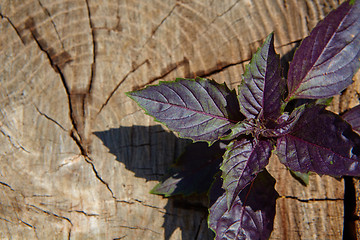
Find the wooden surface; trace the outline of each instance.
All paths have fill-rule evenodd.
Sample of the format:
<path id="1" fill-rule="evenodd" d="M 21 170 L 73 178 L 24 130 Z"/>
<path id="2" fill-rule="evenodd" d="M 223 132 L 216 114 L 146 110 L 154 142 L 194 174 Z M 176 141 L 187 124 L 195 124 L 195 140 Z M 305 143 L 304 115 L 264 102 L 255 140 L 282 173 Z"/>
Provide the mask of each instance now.
<path id="1" fill-rule="evenodd" d="M 167 199 L 147 193 L 159 180 L 188 142 L 180 139 L 151 119 L 123 93 L 163 80 L 173 80 L 177 77 L 210 77 L 234 87 L 240 82 L 244 67 L 268 34 L 274 30 L 276 51 L 283 55 L 293 49 L 327 13 L 340 4 L 334 0 L 231 0 L 225 1 L 201 0 L 98 1 L 0 0 L 0 239 L 211 239 L 212 234 L 207 228 L 206 198 Z M 277 200 L 277 211 L 272 239 L 340 239 L 343 231 L 343 203 L 344 183 L 329 177 L 311 176 L 310 186 L 306 188 L 295 181 L 276 159 L 272 159 L 269 170 L 277 180 L 276 188 L 282 197 Z M 355 84 L 347 93 L 349 97 L 337 98 L 331 108 L 339 112 L 357 104 L 356 95 L 360 88 Z"/>

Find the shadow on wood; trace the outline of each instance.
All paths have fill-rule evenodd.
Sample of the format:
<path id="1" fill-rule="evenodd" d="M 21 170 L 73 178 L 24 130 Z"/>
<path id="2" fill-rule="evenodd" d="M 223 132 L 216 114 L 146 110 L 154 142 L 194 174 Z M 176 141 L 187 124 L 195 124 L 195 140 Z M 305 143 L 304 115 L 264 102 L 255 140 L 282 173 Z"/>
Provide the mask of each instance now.
<path id="1" fill-rule="evenodd" d="M 108 148 L 110 153 L 116 156 L 116 160 L 124 164 L 125 168 L 135 173 L 136 177 L 143 178 L 149 181 L 159 181 L 166 177 L 167 171 L 184 150 L 187 145 L 191 144 L 192 141 L 178 138 L 172 133 L 165 131 L 160 125 L 150 126 L 142 126 L 122 127 L 105 131 L 93 132 L 103 143 Z M 165 207 L 163 228 L 164 226 L 164 239 L 168 240 L 177 228 L 181 229 L 182 239 L 213 239 L 215 234 L 207 227 L 208 203 L 206 194 L 200 194 L 187 197 L 177 196 L 169 198 Z M 204 154 L 201 151 L 196 154 Z"/>

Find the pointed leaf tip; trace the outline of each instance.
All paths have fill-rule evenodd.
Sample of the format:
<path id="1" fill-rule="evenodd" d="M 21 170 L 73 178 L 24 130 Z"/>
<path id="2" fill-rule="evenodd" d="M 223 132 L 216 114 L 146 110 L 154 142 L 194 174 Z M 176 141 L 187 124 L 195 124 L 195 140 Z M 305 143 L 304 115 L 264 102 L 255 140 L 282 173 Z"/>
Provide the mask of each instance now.
<path id="1" fill-rule="evenodd" d="M 226 152 L 223 157 L 223 163 L 220 169 L 222 170 L 223 187 L 226 191 L 227 200 L 228 208 L 230 208 L 235 200 L 236 196 L 255 178 L 257 174 L 263 170 L 268 163 L 273 148 L 271 143 L 267 141 L 261 140 L 257 143 L 251 141 L 246 139 L 243 139 L 238 141 L 236 140 L 230 143 Z"/>
<path id="2" fill-rule="evenodd" d="M 280 115 L 282 94 L 285 90 L 285 81 L 281 78 L 280 61 L 280 57 L 276 53 L 274 47 L 274 35 L 272 32 L 266 39 L 262 46 L 254 55 L 251 61 L 247 66 L 242 78 L 242 82 L 239 88 L 239 93 L 238 97 L 240 104 L 240 111 L 248 118 L 256 118 L 260 112 L 262 113 L 264 119 L 275 119 Z"/>
<path id="3" fill-rule="evenodd" d="M 294 57 L 289 67 L 288 78 L 287 83 L 289 92 L 286 101 L 296 98 L 308 98 L 312 99 L 321 98 L 327 98 L 339 94 L 344 89 L 352 83 L 352 79 L 360 66 L 360 1 L 353 1 L 351 2 L 345 2 L 330 14 L 313 29 L 308 37 L 303 40 L 300 46 L 295 53 Z"/>
<path id="4" fill-rule="evenodd" d="M 160 82 L 160 85 L 149 86 L 142 90 L 131 92 L 127 94 L 140 105 L 145 110 L 147 114 L 153 116 L 155 120 L 164 124 L 171 130 L 179 133 L 179 136 L 183 138 L 189 138 L 195 141 L 205 141 L 211 144 L 217 140 L 227 131 L 242 118 L 240 113 L 235 91 L 231 90 L 224 84 L 219 84 L 212 80 L 199 78 L 195 79 L 178 79 L 173 82 Z"/>
<path id="5" fill-rule="evenodd" d="M 259 239 L 264 240 L 269 238 L 273 229 L 273 226 L 276 209 L 275 210 L 276 200 L 279 196 L 274 187 L 275 179 L 265 170 L 258 174 L 252 185 L 248 185 L 236 198 L 233 205 L 230 209 L 227 206 L 226 196 L 225 193 L 219 197 L 209 210 L 208 225 L 216 234 L 215 240 L 241 240 L 248 240 Z"/>

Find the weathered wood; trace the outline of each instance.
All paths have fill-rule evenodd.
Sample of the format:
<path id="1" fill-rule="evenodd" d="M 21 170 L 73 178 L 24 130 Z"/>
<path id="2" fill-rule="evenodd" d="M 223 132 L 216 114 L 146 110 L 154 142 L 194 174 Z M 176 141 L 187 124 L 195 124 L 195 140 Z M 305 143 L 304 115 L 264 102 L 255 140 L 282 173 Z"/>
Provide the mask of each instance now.
<path id="1" fill-rule="evenodd" d="M 150 118 L 123 93 L 163 80 L 172 80 L 178 77 L 210 77 L 234 87 L 239 84 L 244 67 L 268 34 L 274 30 L 276 51 L 281 54 L 287 53 L 332 9 L 338 6 L 338 1 L 332 0 L 239 0 L 217 1 L 183 0 L 119 1 L 1 0 L 0 5 L 0 141 L 0 239 L 7 239 L 154 239 L 211 239 L 211 232 L 207 229 L 205 199 L 166 199 L 148 193 L 188 142 L 179 139 Z M 291 178 L 285 168 L 274 158 L 268 170 L 277 178 L 276 188 L 282 197 L 277 201 L 277 212 L 272 239 L 341 239 L 343 227 L 343 182 L 327 177 L 311 176 L 310 186 L 305 188 Z M 358 82 L 348 92 L 352 97 L 339 97 L 332 106 L 335 111 L 342 111 L 357 103 L 356 95 L 359 91 Z"/>

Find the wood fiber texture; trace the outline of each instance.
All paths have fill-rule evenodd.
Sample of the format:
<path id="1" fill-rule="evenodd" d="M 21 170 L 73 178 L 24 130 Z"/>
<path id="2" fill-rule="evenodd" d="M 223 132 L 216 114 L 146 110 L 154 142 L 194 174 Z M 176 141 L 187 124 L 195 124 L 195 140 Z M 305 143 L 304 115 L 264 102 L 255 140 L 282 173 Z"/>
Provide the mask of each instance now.
<path id="1" fill-rule="evenodd" d="M 189 142 L 180 139 L 149 117 L 124 93 L 164 80 L 169 81 L 179 77 L 208 77 L 228 84 L 232 89 L 239 84 L 245 66 L 270 32 L 274 31 L 276 51 L 287 60 L 291 51 L 327 13 L 338 6 L 340 2 L 333 0 L 228 0 L 223 1 L 203 0 L 117 0 L 101 1 L 87 0 L 68 1 L 54 0 L 0 0 L 0 239 L 212 239 L 212 233 L 207 227 L 206 198 L 166 199 L 149 193 Z M 310 185 L 306 188 L 293 179 L 283 166 L 274 157 L 268 169 L 277 180 L 276 188 L 282 197 L 277 200 L 277 211 L 272 239 L 340 239 L 343 231 L 343 181 L 324 176 L 311 175 Z M 340 112 L 356 105 L 359 80 L 344 95 L 335 99 L 331 109 Z"/>

